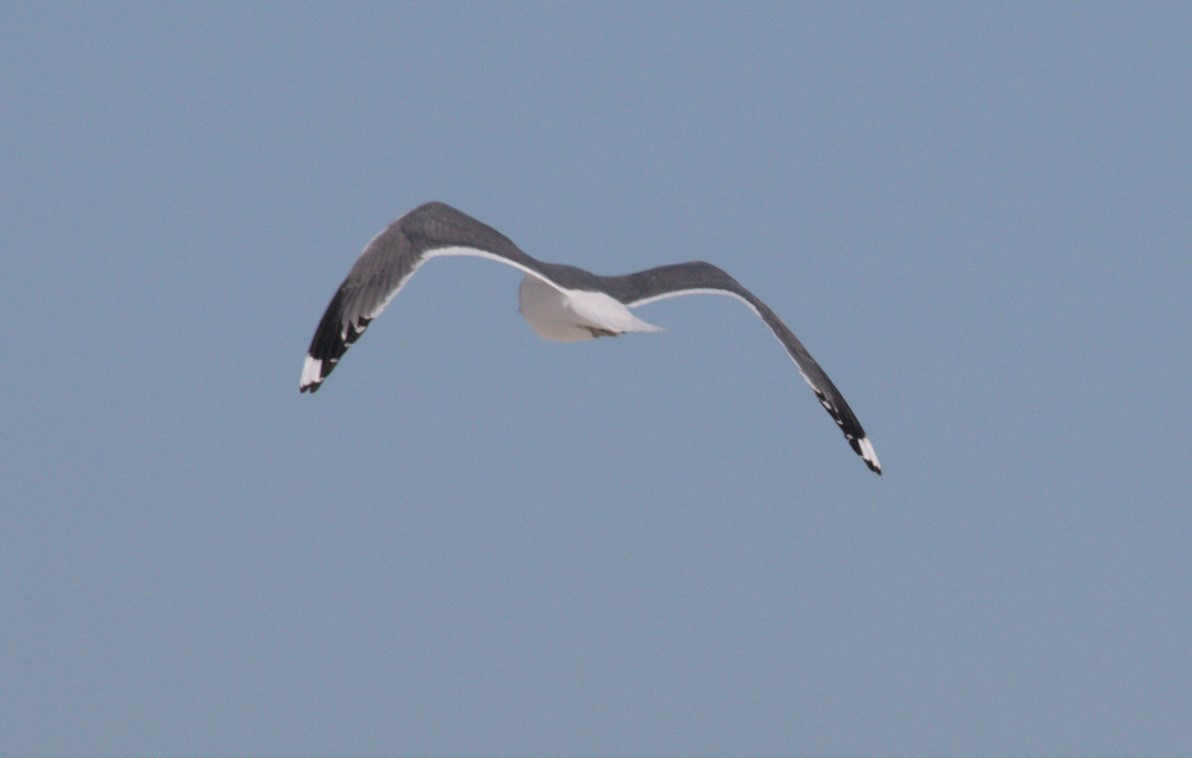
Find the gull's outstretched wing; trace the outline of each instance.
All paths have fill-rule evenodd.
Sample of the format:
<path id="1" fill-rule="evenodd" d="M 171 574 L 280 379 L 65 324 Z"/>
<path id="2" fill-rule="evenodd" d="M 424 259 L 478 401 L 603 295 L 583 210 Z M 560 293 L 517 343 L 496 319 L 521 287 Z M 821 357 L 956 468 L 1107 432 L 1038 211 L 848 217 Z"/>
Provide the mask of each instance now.
<path id="1" fill-rule="evenodd" d="M 659 267 L 621 277 L 600 277 L 605 291 L 631 308 L 669 297 L 692 294 L 711 294 L 730 295 L 742 301 L 769 326 L 823 406 L 840 428 L 853 449 L 875 473 L 881 474 L 880 462 L 859 421 L 838 389 L 800 341 L 785 324 L 766 304 L 724 271 L 707 262 L 690 262 Z"/>
<path id="2" fill-rule="evenodd" d="M 552 284 L 544 270 L 551 267 L 524 253 L 506 237 L 490 227 L 442 203 L 432 202 L 421 206 L 399 218 L 369 242 L 328 305 L 311 341 L 300 380 L 300 392 L 315 392 L 343 355 L 396 295 L 421 264 L 430 258 L 445 255 L 470 255 L 488 258 L 507 264 Z"/>

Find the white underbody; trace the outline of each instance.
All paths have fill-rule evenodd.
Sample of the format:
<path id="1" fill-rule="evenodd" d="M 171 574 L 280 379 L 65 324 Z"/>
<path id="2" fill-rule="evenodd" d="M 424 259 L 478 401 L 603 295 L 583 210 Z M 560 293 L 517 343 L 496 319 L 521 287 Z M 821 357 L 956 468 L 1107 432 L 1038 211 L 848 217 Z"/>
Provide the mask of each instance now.
<path id="1" fill-rule="evenodd" d="M 626 306 L 614 298 L 601 292 L 578 290 L 562 290 L 527 272 L 519 287 L 519 311 L 538 335 L 549 340 L 564 342 L 574 342 L 602 336 L 613 336 L 629 332 L 654 332 L 663 330 L 634 316 Z"/>

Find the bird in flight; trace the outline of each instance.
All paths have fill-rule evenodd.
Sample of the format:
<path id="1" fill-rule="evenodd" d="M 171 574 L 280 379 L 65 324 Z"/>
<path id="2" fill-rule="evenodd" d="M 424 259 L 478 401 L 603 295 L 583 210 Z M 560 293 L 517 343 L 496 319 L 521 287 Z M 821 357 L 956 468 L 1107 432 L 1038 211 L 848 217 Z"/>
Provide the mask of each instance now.
<path id="1" fill-rule="evenodd" d="M 635 332 L 650 332 L 662 330 L 636 317 L 630 309 L 669 297 L 692 294 L 731 295 L 745 304 L 770 328 L 820 402 L 844 434 L 848 443 L 874 473 L 882 473 L 873 445 L 841 393 L 795 335 L 767 305 L 720 268 L 705 262 L 688 262 L 662 266 L 622 276 L 600 276 L 574 266 L 542 262 L 530 256 L 496 230 L 444 203 L 432 202 L 420 206 L 397 219 L 369 242 L 330 302 L 314 333 L 302 370 L 300 392 L 316 392 L 350 346 L 357 340 L 424 262 L 437 256 L 464 255 L 486 258 L 515 267 L 525 273 L 519 289 L 519 312 L 541 338 L 570 342 Z"/>

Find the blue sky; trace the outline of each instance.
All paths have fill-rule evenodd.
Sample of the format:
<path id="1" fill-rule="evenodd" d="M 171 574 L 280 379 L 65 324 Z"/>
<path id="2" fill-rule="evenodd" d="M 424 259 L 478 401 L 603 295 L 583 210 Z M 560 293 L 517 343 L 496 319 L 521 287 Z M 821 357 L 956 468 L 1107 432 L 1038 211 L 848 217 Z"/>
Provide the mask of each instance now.
<path id="1" fill-rule="evenodd" d="M 515 4 L 187 5 L 62 3 L 7 8 L 0 30 L 0 294 L 6 387 L 0 410 L 0 753 L 31 754 L 885 754 L 1177 755 L 1192 752 L 1192 595 L 1188 381 L 1192 228 L 1192 12 L 1185 3 L 876 5 Z M 398 214 L 428 199 L 444 200 L 502 230 L 533 256 L 613 274 L 691 258 L 714 261 L 768 302 L 807 344 L 864 422 L 886 471 L 877 478 L 854 456 L 761 323 L 731 298 L 667 299 L 638 313 L 668 332 L 561 346 L 537 339 L 516 313 L 517 271 L 476 259 L 439 259 L 421 270 L 315 397 L 296 391 L 304 351 L 325 304 L 365 243 Z"/>

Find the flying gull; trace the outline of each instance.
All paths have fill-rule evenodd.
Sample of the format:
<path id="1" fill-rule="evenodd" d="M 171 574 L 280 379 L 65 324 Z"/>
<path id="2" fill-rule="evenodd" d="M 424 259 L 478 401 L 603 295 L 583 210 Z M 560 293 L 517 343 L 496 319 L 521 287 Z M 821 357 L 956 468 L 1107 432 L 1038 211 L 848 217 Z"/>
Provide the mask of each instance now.
<path id="1" fill-rule="evenodd" d="M 570 342 L 628 333 L 662 330 L 636 317 L 629 309 L 672 296 L 695 294 L 731 295 L 744 303 L 771 329 L 821 403 L 842 431 L 851 447 L 876 474 L 882 472 L 872 444 L 845 399 L 804 346 L 768 306 L 721 269 L 704 261 L 672 264 L 622 276 L 600 276 L 574 266 L 542 262 L 528 255 L 498 231 L 443 203 L 431 202 L 416 208 L 393 222 L 367 245 L 330 302 L 313 336 L 301 375 L 300 392 L 316 392 L 351 344 L 355 342 L 425 261 L 436 256 L 463 255 L 483 257 L 515 267 L 525 274 L 519 289 L 519 311 L 539 336 L 554 341 Z"/>

